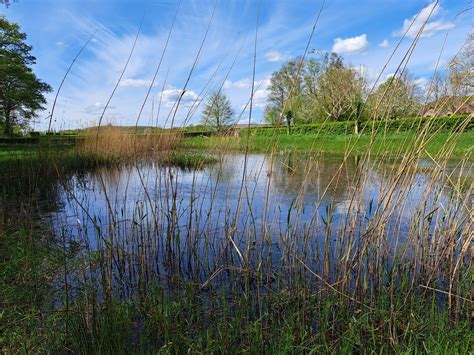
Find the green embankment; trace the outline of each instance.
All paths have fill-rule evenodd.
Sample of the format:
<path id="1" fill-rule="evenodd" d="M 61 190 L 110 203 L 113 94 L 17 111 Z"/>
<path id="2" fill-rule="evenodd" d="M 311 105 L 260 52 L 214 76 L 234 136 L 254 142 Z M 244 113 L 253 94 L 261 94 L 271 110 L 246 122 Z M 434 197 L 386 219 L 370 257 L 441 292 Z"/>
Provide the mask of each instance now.
<path id="1" fill-rule="evenodd" d="M 224 147 L 230 150 L 241 150 L 248 149 L 254 152 L 264 152 L 274 149 L 279 151 L 318 152 L 341 154 L 350 150 L 351 154 L 362 154 L 370 149 L 373 154 L 385 153 L 394 155 L 401 154 L 412 148 L 420 145 L 420 137 L 423 136 L 424 148 L 431 155 L 439 153 L 444 148 L 453 146 L 452 157 L 462 157 L 470 154 L 473 148 L 474 134 L 474 118 L 469 116 L 454 116 L 430 119 L 426 118 L 419 119 L 415 118 L 402 120 L 384 121 L 377 121 L 370 123 L 363 123 L 359 125 L 360 135 L 354 134 L 354 122 L 332 122 L 294 126 L 289 134 L 286 127 L 263 127 L 240 130 L 238 135 L 230 136 L 196 136 L 184 139 L 181 145 L 183 148 L 204 150 L 217 148 L 221 151 Z"/>
<path id="2" fill-rule="evenodd" d="M 40 154 L 47 152 L 56 152 L 54 153 L 63 152 L 73 152 L 73 145 L 53 145 L 49 147 L 45 147 L 41 145 L 35 144 L 0 144 L 0 161 L 24 159 L 32 158 L 36 157 Z"/>
<path id="3" fill-rule="evenodd" d="M 279 151 L 314 152 L 341 154 L 345 153 L 349 147 L 352 147 L 351 154 L 360 154 L 367 151 L 372 140 L 370 135 L 363 135 L 358 138 L 353 135 L 322 135 L 318 136 L 307 134 L 296 134 L 292 135 L 278 135 L 274 137 L 259 136 L 241 137 L 199 137 L 187 138 L 183 140 L 181 147 L 187 149 L 206 150 L 211 149 L 245 150 L 247 144 L 251 152 L 266 152 L 274 148 Z M 390 133 L 384 136 L 378 136 L 373 140 L 371 152 L 376 154 L 385 153 L 396 155 L 406 152 L 412 145 L 416 137 L 414 133 L 402 132 L 404 133 Z M 472 154 L 474 138 L 474 130 L 457 135 L 451 157 L 461 157 Z M 450 133 L 440 133 L 428 140 L 425 150 L 431 155 L 439 153 L 450 136 Z"/>

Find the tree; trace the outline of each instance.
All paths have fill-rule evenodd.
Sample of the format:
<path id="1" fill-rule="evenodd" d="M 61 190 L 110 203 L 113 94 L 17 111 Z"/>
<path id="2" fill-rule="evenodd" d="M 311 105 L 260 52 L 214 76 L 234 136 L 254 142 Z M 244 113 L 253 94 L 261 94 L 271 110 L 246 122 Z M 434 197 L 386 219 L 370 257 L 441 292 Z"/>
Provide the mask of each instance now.
<path id="1" fill-rule="evenodd" d="M 4 17 L 0 17 L 0 122 L 4 127 L 4 134 L 11 136 L 15 126 L 23 126 L 32 118 L 37 116 L 37 111 L 45 108 L 46 100 L 43 94 L 52 90 L 50 86 L 36 77 L 30 66 L 36 63 L 36 59 L 31 53 L 32 47 L 25 43 L 26 38 L 26 34 L 21 32 L 18 24 L 11 23 Z"/>
<path id="2" fill-rule="evenodd" d="M 463 49 L 457 57 L 454 57 L 449 66 L 448 73 L 448 81 L 452 97 L 455 99 L 452 103 L 454 110 L 461 105 L 465 98 L 474 92 L 474 33 L 470 33 Z"/>
<path id="3" fill-rule="evenodd" d="M 473 94 L 474 90 L 474 33 L 470 33 L 462 50 L 454 57 L 450 61 L 446 71 L 439 69 L 433 76 L 430 82 L 429 89 L 426 94 L 426 99 L 430 102 L 424 106 L 424 115 L 438 116 L 447 115 L 457 112 L 462 113 L 468 113 L 463 108 L 469 105 L 469 96 Z"/>
<path id="4" fill-rule="evenodd" d="M 301 110 L 301 98 L 303 87 L 303 82 L 302 78 L 304 75 L 305 65 L 304 61 L 303 64 L 300 57 L 287 62 L 277 71 L 273 73 L 270 82 L 268 89 L 269 92 L 266 110 L 265 120 L 270 123 L 278 123 L 290 111 L 292 112 L 291 116 L 293 117 L 297 116 Z"/>
<path id="5" fill-rule="evenodd" d="M 365 99 L 366 83 L 362 75 L 353 68 L 345 66 L 341 58 L 333 54 L 326 64 L 324 69 L 319 76 L 317 80 L 316 87 L 317 102 L 324 118 L 334 121 L 351 120 L 355 120 L 359 118 L 361 103 Z"/>
<path id="6" fill-rule="evenodd" d="M 234 114 L 230 101 L 221 91 L 214 91 L 208 99 L 207 103 L 204 109 L 203 114 L 202 123 L 207 126 L 217 131 L 221 131 L 225 128 L 232 123 L 232 118 Z"/>
<path id="7" fill-rule="evenodd" d="M 269 87 L 269 94 L 267 106 L 265 112 L 265 120 L 270 123 L 280 123 L 280 120 L 286 119 L 286 125 L 290 122 L 306 123 L 327 120 L 342 120 L 355 119 L 361 106 L 361 102 L 365 97 L 366 84 L 364 78 L 355 69 L 345 66 L 341 57 L 334 53 L 326 53 L 318 59 L 307 59 L 303 61 L 299 58 L 287 62 L 277 71 L 273 73 Z"/>
<path id="8" fill-rule="evenodd" d="M 291 134 L 291 126 L 293 122 L 294 118 L 294 114 L 292 110 L 287 110 L 285 113 L 285 117 L 287 128 L 287 133 L 290 134 Z"/>
<path id="9" fill-rule="evenodd" d="M 264 120 L 265 122 L 273 125 L 277 125 L 279 123 L 280 119 L 281 111 L 279 110 L 275 107 L 268 105 L 266 105 L 264 111 Z"/>
<path id="10" fill-rule="evenodd" d="M 369 105 L 371 113 L 376 118 L 398 119 L 416 115 L 418 112 L 420 107 L 418 91 L 418 87 L 413 77 L 408 72 L 404 72 L 401 76 L 393 77 L 388 78 L 385 82 L 381 84 L 373 94 L 369 98 Z"/>
<path id="11" fill-rule="evenodd" d="M 5 5 L 6 9 L 7 8 L 10 6 L 12 1 L 10 0 L 0 0 L 0 5 Z M 17 0 L 13 0 L 13 2 L 17 2 Z"/>

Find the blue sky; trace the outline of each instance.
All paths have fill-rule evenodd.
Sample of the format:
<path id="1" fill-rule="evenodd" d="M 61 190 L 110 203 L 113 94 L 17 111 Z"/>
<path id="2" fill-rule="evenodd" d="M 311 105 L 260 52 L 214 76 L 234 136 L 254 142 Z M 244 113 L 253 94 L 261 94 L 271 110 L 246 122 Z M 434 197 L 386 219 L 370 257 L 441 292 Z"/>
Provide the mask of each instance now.
<path id="1" fill-rule="evenodd" d="M 125 125 L 134 125 L 162 52 L 179 1 L 71 0 L 20 0 L 7 8 L 1 7 L 0 11 L 11 21 L 17 22 L 27 34 L 37 60 L 35 71 L 39 77 L 57 89 L 68 66 L 88 37 L 97 30 L 95 37 L 76 62 L 60 93 L 54 117 L 54 129 L 81 127 L 95 124 L 125 64 L 142 18 L 143 24 L 134 53 L 116 93 L 104 117 L 104 122 Z M 373 82 L 400 39 L 400 35 L 416 14 L 422 19 L 434 6 L 433 2 L 420 0 L 351 0 L 328 0 L 325 5 L 310 46 L 317 51 L 338 51 L 347 63 L 365 72 L 369 82 Z M 223 87 L 238 115 L 242 112 L 250 96 L 251 88 L 253 48 L 258 2 L 253 0 L 217 0 L 215 14 L 201 55 L 183 97 L 182 105 L 177 114 L 175 124 L 198 123 L 202 106 L 191 108 L 205 86 L 211 90 L 220 87 L 229 71 Z M 252 121 L 261 121 L 270 75 L 288 59 L 302 54 L 322 0 L 290 0 L 280 1 L 262 0 L 257 49 L 255 108 Z M 182 90 L 209 22 L 215 0 L 182 0 L 168 48 L 156 80 L 139 121 L 140 125 L 157 124 L 164 125 L 175 100 Z M 432 74 L 447 31 L 449 35 L 442 55 L 441 70 L 445 67 L 451 57 L 461 48 L 468 33 L 472 31 L 473 11 L 468 11 L 454 19 L 456 14 L 473 5 L 470 0 L 443 0 L 434 10 L 423 37 L 419 42 L 407 68 L 417 77 L 419 85 L 424 85 Z M 393 73 L 410 43 L 419 23 L 415 25 L 382 75 L 383 79 Z M 48 115 L 55 93 L 48 95 L 49 105 L 34 125 L 36 129 L 46 129 Z M 243 120 L 248 120 L 248 111 L 243 113 Z M 228 71 L 236 57 L 235 65 Z M 159 116 L 157 110 L 161 99 Z"/>

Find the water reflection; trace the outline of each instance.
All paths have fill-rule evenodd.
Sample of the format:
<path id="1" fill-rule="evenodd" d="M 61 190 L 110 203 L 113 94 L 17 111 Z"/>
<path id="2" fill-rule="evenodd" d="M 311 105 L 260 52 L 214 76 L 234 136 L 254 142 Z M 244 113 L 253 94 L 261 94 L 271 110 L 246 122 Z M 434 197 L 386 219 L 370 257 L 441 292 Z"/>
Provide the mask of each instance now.
<path id="1" fill-rule="evenodd" d="M 105 225 L 112 221 L 128 226 L 132 223 L 152 223 L 156 234 L 165 233 L 171 222 L 176 233 L 179 229 L 189 234 L 212 233 L 217 237 L 234 224 L 242 234 L 260 234 L 264 223 L 267 232 L 277 235 L 285 233 L 290 224 L 296 224 L 303 229 L 309 225 L 316 227 L 327 222 L 329 212 L 334 225 L 347 221 L 348 208 L 363 210 L 365 218 L 369 219 L 373 212 L 385 202 L 389 193 L 391 198 L 404 194 L 403 209 L 397 210 L 396 219 L 406 224 L 413 217 L 421 199 L 428 203 L 449 205 L 452 191 L 438 191 L 430 175 L 429 162 L 421 161 L 422 170 L 403 172 L 412 177 L 409 183 L 389 191 L 395 180 L 402 183 L 404 175 L 397 177 L 398 161 L 375 162 L 363 162 L 359 157 L 350 157 L 341 165 L 342 157 L 311 158 L 298 155 L 260 155 L 226 154 L 221 157 L 219 163 L 201 170 L 185 170 L 146 163 L 118 168 L 108 168 L 90 174 L 84 179 L 72 179 L 70 191 L 63 191 L 64 208 L 52 214 L 53 218 L 63 225 L 77 225 L 78 221 L 85 227 L 92 228 L 90 220 L 96 220 Z M 470 179 L 471 171 L 463 170 L 464 178 Z M 244 177 L 244 164 L 247 172 Z M 426 193 L 433 195 L 427 198 Z"/>

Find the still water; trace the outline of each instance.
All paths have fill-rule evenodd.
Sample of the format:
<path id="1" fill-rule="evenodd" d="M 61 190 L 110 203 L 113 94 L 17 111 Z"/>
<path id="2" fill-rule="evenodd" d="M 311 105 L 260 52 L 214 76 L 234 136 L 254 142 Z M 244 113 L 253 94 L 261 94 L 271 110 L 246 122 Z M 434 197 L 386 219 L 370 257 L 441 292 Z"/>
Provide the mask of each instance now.
<path id="1" fill-rule="evenodd" d="M 176 234 L 213 237 L 220 237 L 231 230 L 245 236 L 278 238 L 289 233 L 318 234 L 330 224 L 334 231 L 343 227 L 357 216 L 364 225 L 376 216 L 382 219 L 388 228 L 396 228 L 397 233 L 405 234 L 415 221 L 431 213 L 435 216 L 441 212 L 448 215 L 453 211 L 462 213 L 459 207 L 465 195 L 457 188 L 451 188 L 449 181 L 463 180 L 462 186 L 468 186 L 472 178 L 472 166 L 451 162 L 441 169 L 426 160 L 421 160 L 415 169 L 406 169 L 400 173 L 401 162 L 396 160 L 380 162 L 351 157 L 344 161 L 342 157 L 328 156 L 315 158 L 298 155 L 282 155 L 272 156 L 261 154 L 227 154 L 220 157 L 218 163 L 199 169 L 182 169 L 144 162 L 139 164 L 104 169 L 78 177 L 73 177 L 62 190 L 58 209 L 50 214 L 57 227 L 87 234 L 98 227 L 122 229 L 122 234 L 134 226 L 146 226 L 156 234 L 172 232 Z"/>

